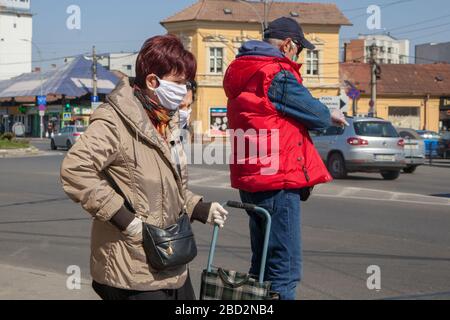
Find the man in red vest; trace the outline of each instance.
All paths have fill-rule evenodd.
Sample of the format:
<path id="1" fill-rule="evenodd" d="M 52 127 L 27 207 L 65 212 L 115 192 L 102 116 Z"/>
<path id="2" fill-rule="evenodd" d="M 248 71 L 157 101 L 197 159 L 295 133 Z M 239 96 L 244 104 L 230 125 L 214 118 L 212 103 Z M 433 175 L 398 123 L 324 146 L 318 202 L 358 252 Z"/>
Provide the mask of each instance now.
<path id="1" fill-rule="evenodd" d="M 302 84 L 300 65 L 296 63 L 299 54 L 305 48 L 311 50 L 315 48 L 305 37 L 299 24 L 291 18 L 279 18 L 271 23 L 265 32 L 263 41 L 248 41 L 240 49 L 236 60 L 231 63 L 225 75 L 224 87 L 228 100 L 228 117 L 232 140 L 232 160 L 230 167 L 232 188 L 239 189 L 242 202 L 255 204 L 268 210 L 272 217 L 272 228 L 270 237 L 265 279 L 272 282 L 272 289 L 280 293 L 280 298 L 286 300 L 294 300 L 296 296 L 296 288 L 302 276 L 302 265 L 300 201 L 307 198 L 312 187 L 318 184 L 330 182 L 332 178 L 315 148 L 307 130 L 322 130 L 334 124 L 345 125 L 345 118 L 341 111 L 330 114 L 329 109 L 318 100 L 312 97 L 310 93 Z M 249 212 L 252 251 L 251 274 L 259 274 L 264 235 L 264 223 L 260 217 Z"/>

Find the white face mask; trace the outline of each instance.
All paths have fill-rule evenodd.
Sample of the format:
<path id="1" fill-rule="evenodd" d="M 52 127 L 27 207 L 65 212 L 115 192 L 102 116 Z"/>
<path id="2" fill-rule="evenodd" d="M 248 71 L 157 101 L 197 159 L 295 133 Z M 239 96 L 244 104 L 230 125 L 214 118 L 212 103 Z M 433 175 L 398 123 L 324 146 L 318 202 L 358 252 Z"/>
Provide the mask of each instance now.
<path id="1" fill-rule="evenodd" d="M 151 89 L 154 91 L 163 107 L 171 111 L 176 111 L 184 99 L 187 93 L 187 89 L 186 85 L 182 85 L 169 81 L 163 80 L 157 77 L 159 83 L 159 87 L 155 89 Z"/>
<path id="2" fill-rule="evenodd" d="M 188 110 L 184 109 L 180 109 L 179 111 L 180 115 L 180 128 L 182 129 L 186 128 L 186 127 L 188 124 L 192 110 L 191 108 L 186 109 Z"/>

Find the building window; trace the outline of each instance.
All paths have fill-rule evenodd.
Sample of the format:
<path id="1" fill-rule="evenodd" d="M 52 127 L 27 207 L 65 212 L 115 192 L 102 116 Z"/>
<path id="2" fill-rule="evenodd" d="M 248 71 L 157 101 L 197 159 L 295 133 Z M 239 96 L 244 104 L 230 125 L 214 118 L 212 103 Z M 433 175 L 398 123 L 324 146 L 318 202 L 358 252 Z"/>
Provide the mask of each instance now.
<path id="1" fill-rule="evenodd" d="M 210 48 L 210 73 L 222 73 L 223 71 L 223 48 Z"/>
<path id="2" fill-rule="evenodd" d="M 392 64 L 392 60 L 390 59 L 388 59 L 388 64 Z"/>
<path id="3" fill-rule="evenodd" d="M 311 75 L 311 76 L 315 75 L 319 75 L 319 51 L 317 50 L 308 50 L 307 53 L 306 57 L 307 71 L 307 75 Z"/>

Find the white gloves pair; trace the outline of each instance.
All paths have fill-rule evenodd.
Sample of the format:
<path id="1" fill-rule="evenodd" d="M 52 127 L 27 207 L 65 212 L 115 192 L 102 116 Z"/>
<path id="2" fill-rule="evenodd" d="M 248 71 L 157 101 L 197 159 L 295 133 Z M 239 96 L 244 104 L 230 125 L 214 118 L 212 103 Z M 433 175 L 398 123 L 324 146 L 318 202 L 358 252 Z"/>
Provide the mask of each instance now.
<path id="1" fill-rule="evenodd" d="M 226 220 L 227 220 L 228 211 L 225 210 L 219 203 L 215 202 L 214 201 L 211 205 L 207 222 L 212 225 L 217 225 L 221 228 L 223 228 Z"/>
<path id="2" fill-rule="evenodd" d="M 341 110 L 335 109 L 331 112 L 331 118 L 333 125 L 341 127 L 349 126 L 349 123 L 346 121 L 345 116 Z"/>

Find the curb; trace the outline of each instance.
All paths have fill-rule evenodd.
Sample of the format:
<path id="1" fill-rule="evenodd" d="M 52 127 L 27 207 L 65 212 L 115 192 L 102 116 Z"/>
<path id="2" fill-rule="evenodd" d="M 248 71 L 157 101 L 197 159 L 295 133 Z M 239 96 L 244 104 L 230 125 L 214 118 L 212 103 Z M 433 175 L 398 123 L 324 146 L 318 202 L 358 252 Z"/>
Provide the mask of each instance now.
<path id="1" fill-rule="evenodd" d="M 43 151 L 41 151 L 35 147 L 32 146 L 32 147 L 20 149 L 0 149 L 0 158 L 10 158 L 28 156 L 32 156 L 41 155 Z"/>

